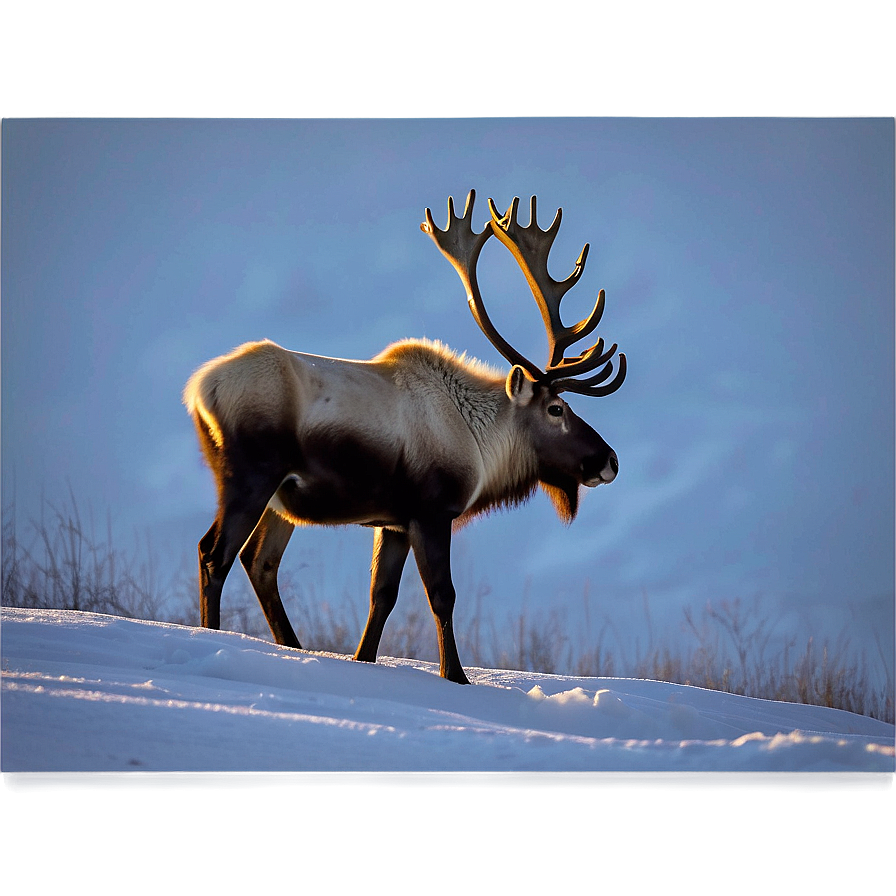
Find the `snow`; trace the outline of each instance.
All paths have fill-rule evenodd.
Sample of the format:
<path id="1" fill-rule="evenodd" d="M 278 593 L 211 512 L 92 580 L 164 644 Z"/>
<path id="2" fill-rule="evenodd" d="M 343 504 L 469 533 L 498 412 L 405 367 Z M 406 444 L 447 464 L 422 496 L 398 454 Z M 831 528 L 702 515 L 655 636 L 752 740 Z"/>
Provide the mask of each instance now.
<path id="1" fill-rule="evenodd" d="M 243 635 L 80 612 L 2 609 L 2 689 L 0 751 L 3 771 L 376 771 L 554 771 L 789 771 L 894 772 L 894 727 L 874 719 L 834 709 L 761 700 L 675 684 L 632 679 L 584 678 L 513 671 L 467 668 L 472 686 L 459 686 L 439 678 L 432 663 L 384 657 L 375 665 L 355 663 L 342 656 L 287 649 Z"/>

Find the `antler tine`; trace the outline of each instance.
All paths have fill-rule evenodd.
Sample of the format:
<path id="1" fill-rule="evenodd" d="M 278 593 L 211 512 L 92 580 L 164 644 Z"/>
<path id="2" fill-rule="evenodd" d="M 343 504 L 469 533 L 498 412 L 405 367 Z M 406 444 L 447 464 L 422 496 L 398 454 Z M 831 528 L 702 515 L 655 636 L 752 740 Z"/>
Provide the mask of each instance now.
<path id="1" fill-rule="evenodd" d="M 591 395 L 610 393 L 606 392 L 596 392 L 586 387 L 598 385 L 609 377 L 613 369 L 610 360 L 617 350 L 617 344 L 613 344 L 607 351 L 603 352 L 603 339 L 599 339 L 596 344 L 576 358 L 566 359 L 559 365 L 547 372 L 549 377 L 558 377 L 552 379 L 552 384 L 556 392 L 567 391 L 576 391 Z M 573 379 L 602 365 L 603 369 L 596 375 L 584 380 Z M 620 366 L 622 371 L 614 388 L 609 391 L 614 391 L 621 384 L 625 374 L 624 367 L 624 356 L 620 354 Z"/>
<path id="2" fill-rule="evenodd" d="M 616 376 L 611 382 L 605 385 L 600 385 L 611 375 L 613 368 L 612 362 L 608 363 L 605 368 L 596 375 L 590 378 L 582 380 L 567 378 L 555 380 L 552 385 L 557 392 L 567 391 L 594 397 L 603 397 L 616 391 L 622 384 L 625 378 L 627 370 L 626 355 L 620 352 L 618 359 L 619 364 Z M 610 354 L 616 350 L 614 346 Z"/>
<path id="3" fill-rule="evenodd" d="M 564 358 L 562 363 L 551 369 L 558 375 L 577 376 L 586 373 L 607 362 L 615 352 L 618 346 L 614 344 L 607 352 L 603 352 L 604 340 L 600 337 L 597 343 L 584 351 L 578 356 L 570 358 Z"/>
<path id="4" fill-rule="evenodd" d="M 476 277 L 476 265 L 483 246 L 493 233 L 490 224 L 478 235 L 472 228 L 472 213 L 476 191 L 471 189 L 468 195 L 463 216 L 458 217 L 454 212 L 453 196 L 448 199 L 449 220 L 444 231 L 435 226 L 430 209 L 425 208 L 425 220 L 421 225 L 421 230 L 430 236 L 458 273 L 465 287 L 470 308 L 477 323 L 492 344 L 510 363 L 522 366 L 534 380 L 543 378 L 543 372 L 508 343 L 497 331 L 486 312 Z"/>
<path id="5" fill-rule="evenodd" d="M 538 227 L 536 216 L 536 198 L 533 194 L 530 201 L 530 223 L 524 227 L 517 220 L 518 197 L 514 197 L 510 207 L 504 215 L 499 215 L 493 200 L 489 200 L 493 231 L 512 253 L 523 271 L 542 314 L 548 335 L 550 351 L 548 371 L 562 362 L 565 350 L 573 343 L 591 333 L 597 325 L 603 310 L 603 300 L 599 297 L 595 307 L 587 318 L 569 327 L 563 325 L 560 315 L 560 301 L 581 276 L 588 256 L 589 244 L 585 245 L 576 262 L 573 272 L 564 281 L 557 281 L 548 273 L 547 264 L 549 253 L 558 232 L 562 218 L 562 209 L 558 209 L 552 224 L 544 231 Z"/>

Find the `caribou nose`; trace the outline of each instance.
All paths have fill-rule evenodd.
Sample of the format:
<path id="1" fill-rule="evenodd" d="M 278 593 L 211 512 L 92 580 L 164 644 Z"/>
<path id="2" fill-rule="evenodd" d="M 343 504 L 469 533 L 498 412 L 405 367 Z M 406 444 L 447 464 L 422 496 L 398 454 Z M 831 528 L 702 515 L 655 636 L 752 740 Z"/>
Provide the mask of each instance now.
<path id="1" fill-rule="evenodd" d="M 584 485 L 591 487 L 612 482 L 616 478 L 618 471 L 618 460 L 615 452 L 611 448 L 605 456 L 593 456 L 582 464 L 582 480 Z"/>
<path id="2" fill-rule="evenodd" d="M 615 451 L 611 450 L 606 464 L 600 473 L 601 479 L 606 483 L 612 482 L 616 477 L 618 473 L 618 459 Z"/>

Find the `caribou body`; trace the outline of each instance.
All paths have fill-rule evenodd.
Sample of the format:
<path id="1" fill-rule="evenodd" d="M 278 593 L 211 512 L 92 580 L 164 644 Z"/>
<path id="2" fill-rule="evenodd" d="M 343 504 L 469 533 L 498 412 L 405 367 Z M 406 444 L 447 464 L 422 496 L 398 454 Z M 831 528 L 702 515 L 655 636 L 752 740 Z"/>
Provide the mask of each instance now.
<path id="1" fill-rule="evenodd" d="M 564 346 L 593 330 L 603 308 L 603 290 L 591 316 L 575 327 L 559 329 L 559 298 L 581 273 L 587 245 L 570 280 L 538 284 L 538 252 L 546 256 L 557 227 L 542 231 L 535 225 L 534 196 L 530 226 L 521 229 L 516 221 L 516 201 L 502 218 L 491 203 L 492 220 L 479 235 L 470 226 L 474 195 L 471 190 L 464 217 L 456 218 L 449 198 L 449 228 L 435 229 L 428 208 L 424 228 L 459 272 L 479 325 L 513 366 L 507 375 L 425 339 L 397 342 L 369 361 L 336 359 L 289 351 L 270 341 L 250 342 L 200 367 L 185 386 L 184 399 L 218 488 L 218 513 L 199 545 L 201 622 L 205 627 L 219 628 L 221 591 L 227 574 L 239 555 L 278 644 L 301 647 L 284 610 L 277 586 L 277 568 L 295 526 L 359 524 L 375 528 L 369 617 L 354 659 L 374 662 L 386 619 L 395 605 L 402 569 L 412 550 L 437 624 L 441 675 L 455 682 L 467 682 L 456 648 L 452 620 L 455 594 L 450 571 L 451 530 L 491 508 L 523 502 L 540 484 L 567 523 L 577 514 L 579 487 L 611 482 L 619 470 L 614 450 L 558 396 L 565 390 L 600 395 L 617 389 L 625 373 L 624 354 L 615 381 L 604 385 L 612 367 L 602 342 L 573 359 L 562 358 Z M 543 371 L 517 353 L 495 331 L 484 310 L 475 277 L 475 263 L 484 242 L 494 231 L 511 248 L 527 275 L 552 337 L 552 354 L 562 357 Z M 601 373 L 586 380 L 572 378 L 601 364 Z"/>

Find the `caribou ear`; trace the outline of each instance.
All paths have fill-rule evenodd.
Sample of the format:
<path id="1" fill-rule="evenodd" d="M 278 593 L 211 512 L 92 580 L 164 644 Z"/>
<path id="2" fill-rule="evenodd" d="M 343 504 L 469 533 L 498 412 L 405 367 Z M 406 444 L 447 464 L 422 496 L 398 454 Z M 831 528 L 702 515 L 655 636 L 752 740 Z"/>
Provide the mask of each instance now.
<path id="1" fill-rule="evenodd" d="M 534 394 L 535 383 L 522 367 L 518 365 L 514 365 L 509 373 L 505 384 L 505 388 L 507 395 L 512 402 L 524 405 L 528 404 L 531 400 Z"/>

